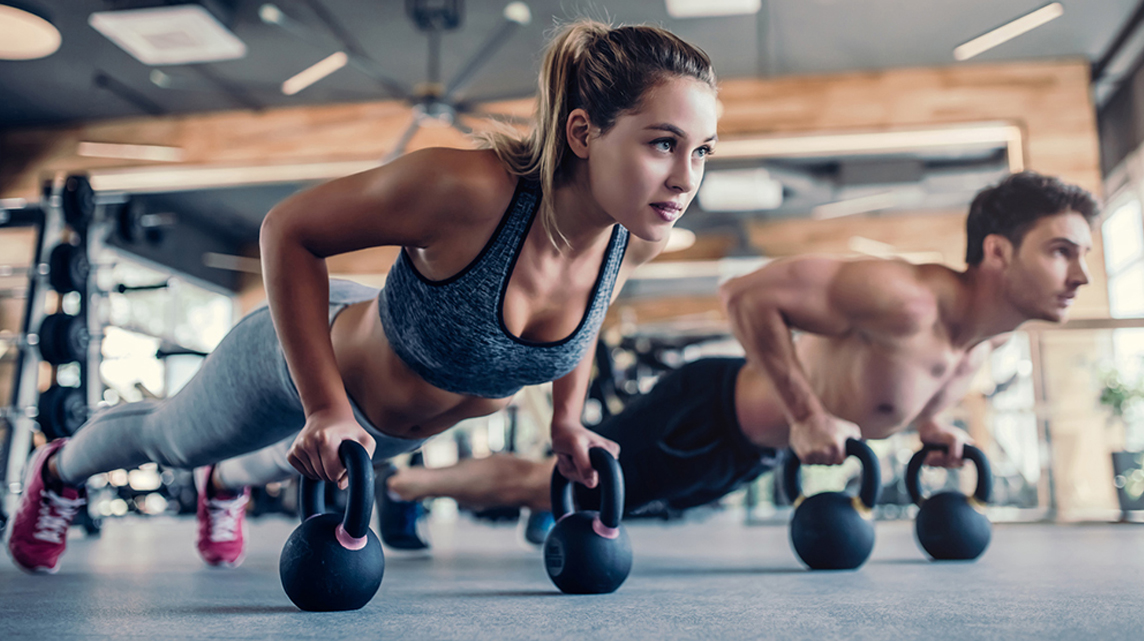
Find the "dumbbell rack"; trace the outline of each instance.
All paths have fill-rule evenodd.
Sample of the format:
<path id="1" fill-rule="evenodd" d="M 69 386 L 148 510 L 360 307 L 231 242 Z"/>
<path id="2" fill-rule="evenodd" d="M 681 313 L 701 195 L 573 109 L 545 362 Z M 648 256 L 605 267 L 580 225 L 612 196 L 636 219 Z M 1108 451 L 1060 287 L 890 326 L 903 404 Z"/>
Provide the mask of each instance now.
<path id="1" fill-rule="evenodd" d="M 48 394 L 55 394 L 55 405 L 48 403 L 48 407 L 65 406 L 76 421 L 100 400 L 102 390 L 89 374 L 98 371 L 99 342 L 87 340 L 93 326 L 88 294 L 91 276 L 87 269 L 72 271 L 78 281 L 70 281 L 69 287 L 80 294 L 79 320 L 71 321 L 59 314 L 53 323 L 44 311 L 49 291 L 69 279 L 63 274 L 53 274 L 52 269 L 67 269 L 68 263 L 60 264 L 55 259 L 56 254 L 76 254 L 85 268 L 89 245 L 88 225 L 92 223 L 95 205 L 94 195 L 85 176 L 72 176 L 45 182 L 40 203 L 32 222 L 37 228 L 34 256 L 28 278 L 23 325 L 24 337 L 17 355 L 10 406 L 4 410 L 9 424 L 3 458 L 6 462 L 4 491 L 0 505 L 7 515 L 23 489 L 23 476 L 35 429 L 48 417 L 40 415 L 45 401 L 38 390 L 40 365 L 46 360 L 61 361 L 61 332 L 48 330 L 64 320 L 78 337 L 71 354 L 80 367 L 79 400 L 64 397 L 75 394 L 71 388 L 61 388 L 53 382 Z M 69 226 L 80 241 L 79 246 L 67 252 L 54 251 L 66 243 L 65 234 Z M 55 355 L 45 358 L 45 351 L 54 351 Z"/>

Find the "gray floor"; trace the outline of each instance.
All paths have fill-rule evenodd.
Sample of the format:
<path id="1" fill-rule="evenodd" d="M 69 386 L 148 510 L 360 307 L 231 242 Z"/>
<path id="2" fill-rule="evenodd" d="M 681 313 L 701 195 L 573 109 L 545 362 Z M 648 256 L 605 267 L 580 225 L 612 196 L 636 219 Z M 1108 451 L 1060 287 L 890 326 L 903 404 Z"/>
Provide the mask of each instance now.
<path id="1" fill-rule="evenodd" d="M 516 531 L 462 520 L 433 523 L 434 553 L 430 558 L 387 555 L 387 569 L 379 595 L 361 611 L 312 615 L 295 609 L 282 591 L 277 574 L 278 551 L 294 524 L 274 517 L 253 522 L 251 551 L 243 567 L 229 571 L 203 567 L 193 549 L 193 520 L 172 518 L 111 520 L 99 539 L 73 538 L 59 575 L 25 576 L 7 561 L 0 563 L 0 639 L 139 638 L 584 639 L 1140 639 L 1144 634 L 1144 525 L 999 525 L 990 550 L 976 563 L 931 564 L 915 547 L 909 522 L 878 523 L 878 541 L 871 560 L 857 572 L 806 572 L 793 556 L 782 526 L 743 527 L 727 512 L 703 523 L 663 524 L 639 522 L 628 526 L 637 555 L 632 575 L 616 594 L 601 596 L 560 596 L 546 578 L 536 550 L 527 548 Z"/>

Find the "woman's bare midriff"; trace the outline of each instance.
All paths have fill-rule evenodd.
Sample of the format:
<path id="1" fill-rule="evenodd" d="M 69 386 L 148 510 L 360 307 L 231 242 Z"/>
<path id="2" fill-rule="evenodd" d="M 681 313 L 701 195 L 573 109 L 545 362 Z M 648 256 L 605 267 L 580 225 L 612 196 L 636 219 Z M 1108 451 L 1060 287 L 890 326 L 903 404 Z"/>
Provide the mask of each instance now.
<path id="1" fill-rule="evenodd" d="M 505 407 L 511 398 L 491 399 L 452 393 L 430 385 L 407 366 L 389 345 L 378 316 L 377 299 L 348 305 L 337 317 L 331 329 L 331 336 L 338 365 L 348 394 L 375 427 L 387 435 L 410 439 L 424 438 L 443 432 L 461 420 L 491 414 Z"/>

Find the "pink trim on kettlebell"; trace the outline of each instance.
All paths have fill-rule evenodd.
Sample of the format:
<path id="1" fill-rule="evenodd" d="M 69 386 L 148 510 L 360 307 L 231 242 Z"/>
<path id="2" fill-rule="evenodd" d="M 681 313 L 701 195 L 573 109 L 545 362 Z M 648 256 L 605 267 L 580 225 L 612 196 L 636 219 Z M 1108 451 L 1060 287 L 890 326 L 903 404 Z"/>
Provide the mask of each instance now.
<path id="1" fill-rule="evenodd" d="M 353 537 L 346 531 L 340 522 L 335 531 L 335 535 L 338 542 L 345 548 L 349 550 L 360 550 L 366 546 L 367 540 L 365 536 L 358 538 Z"/>
<path id="2" fill-rule="evenodd" d="M 592 527 L 596 534 L 608 539 L 616 539 L 619 534 L 619 529 L 606 526 L 602 522 L 598 517 L 593 518 Z"/>

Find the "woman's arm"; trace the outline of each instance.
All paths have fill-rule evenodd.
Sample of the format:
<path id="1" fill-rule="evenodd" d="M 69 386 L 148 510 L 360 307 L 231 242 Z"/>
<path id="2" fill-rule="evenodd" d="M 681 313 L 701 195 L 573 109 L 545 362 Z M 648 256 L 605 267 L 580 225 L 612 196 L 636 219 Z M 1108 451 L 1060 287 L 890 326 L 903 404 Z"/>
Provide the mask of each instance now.
<path id="1" fill-rule="evenodd" d="M 336 452 L 343 439 L 361 442 L 372 455 L 374 440 L 356 423 L 336 361 L 328 327 L 329 285 L 325 259 L 332 255 L 374 246 L 391 245 L 426 247 L 445 235 L 479 220 L 488 203 L 497 202 L 496 190 L 504 181 L 481 180 L 491 173 L 506 176 L 504 170 L 475 154 L 450 150 L 428 150 L 411 154 L 382 167 L 322 184 L 294 195 L 273 208 L 262 224 L 260 239 L 263 274 L 271 315 L 308 421 L 289 453 L 290 463 L 308 476 L 328 481 L 342 481 L 345 471 Z"/>
<path id="2" fill-rule="evenodd" d="M 557 458 L 559 470 L 565 477 L 589 487 L 595 487 L 599 476 L 591 465 L 587 451 L 593 447 L 602 447 L 618 458 L 621 449 L 618 444 L 584 427 L 581 420 L 585 398 L 587 394 L 595 350 L 588 352 L 572 372 L 553 382 L 553 418 L 551 428 L 552 446 Z M 629 235 L 628 246 L 612 292 L 611 301 L 615 300 L 635 268 L 658 255 L 666 244 L 666 237 L 660 241 L 646 241 Z"/>
<path id="3" fill-rule="evenodd" d="M 598 483 L 598 474 L 592 467 L 588 454 L 591 447 L 602 447 L 618 458 L 620 451 L 618 444 L 584 427 L 581 420 L 595 352 L 592 348 L 571 372 L 553 382 L 553 415 L 551 427 L 552 451 L 557 457 L 557 465 L 560 473 L 569 479 L 592 489 Z"/>

